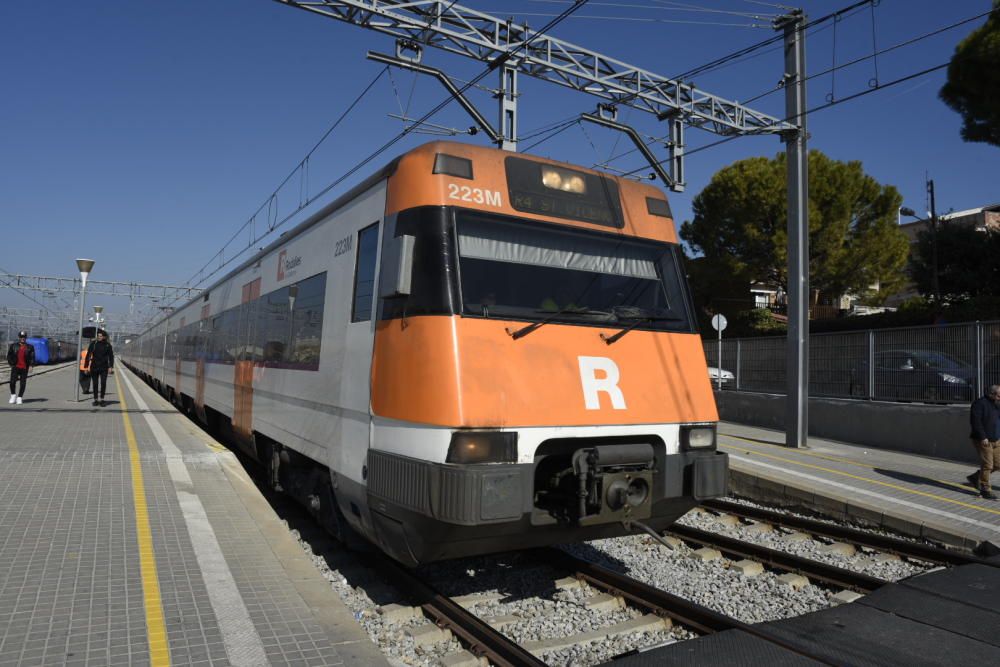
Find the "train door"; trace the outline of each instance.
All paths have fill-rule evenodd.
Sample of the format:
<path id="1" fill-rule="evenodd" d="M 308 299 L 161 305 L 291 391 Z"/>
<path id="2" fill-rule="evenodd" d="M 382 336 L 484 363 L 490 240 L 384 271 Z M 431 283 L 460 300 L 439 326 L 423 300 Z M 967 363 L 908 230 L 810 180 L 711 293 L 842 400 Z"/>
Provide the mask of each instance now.
<path id="1" fill-rule="evenodd" d="M 238 353 L 234 363 L 234 407 L 232 421 L 233 428 L 237 436 L 246 442 L 250 442 L 253 428 L 252 418 L 254 365 L 257 358 L 256 337 L 257 310 L 262 279 L 258 278 L 243 285 L 241 303 L 238 316 L 237 337 L 237 347 Z"/>
<path id="2" fill-rule="evenodd" d="M 364 481 L 366 476 L 365 467 L 372 423 L 371 402 L 371 367 L 373 351 L 376 296 L 375 284 L 378 266 L 378 249 L 380 245 L 381 222 L 376 220 L 358 231 L 355 238 L 356 245 L 352 295 L 350 305 L 350 317 L 346 326 L 344 370 L 341 392 L 342 405 L 346 408 L 342 434 L 346 449 L 346 469 Z"/>

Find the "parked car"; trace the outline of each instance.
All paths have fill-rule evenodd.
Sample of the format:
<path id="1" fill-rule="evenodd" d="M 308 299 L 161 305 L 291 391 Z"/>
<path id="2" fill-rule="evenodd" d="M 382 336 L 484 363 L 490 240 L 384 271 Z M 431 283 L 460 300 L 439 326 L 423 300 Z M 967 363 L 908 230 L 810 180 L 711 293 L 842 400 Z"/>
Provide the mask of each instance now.
<path id="1" fill-rule="evenodd" d="M 727 370 L 709 366 L 708 369 L 709 378 L 714 386 L 718 386 L 721 372 L 721 381 L 724 388 L 728 388 L 731 383 L 734 383 L 735 377 L 733 373 Z"/>
<path id="2" fill-rule="evenodd" d="M 974 398 L 975 368 L 945 353 L 933 350 L 905 349 L 894 349 L 875 353 L 874 385 L 873 398 L 880 400 L 918 401 L 947 403 L 956 402 L 969 402 Z M 867 383 L 868 364 L 864 361 L 855 371 L 856 387 L 862 387 Z"/>

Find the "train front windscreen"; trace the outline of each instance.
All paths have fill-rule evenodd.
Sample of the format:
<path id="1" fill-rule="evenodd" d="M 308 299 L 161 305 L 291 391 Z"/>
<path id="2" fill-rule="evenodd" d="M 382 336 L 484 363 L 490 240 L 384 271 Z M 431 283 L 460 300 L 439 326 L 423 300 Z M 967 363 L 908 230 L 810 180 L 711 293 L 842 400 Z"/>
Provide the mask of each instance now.
<path id="1" fill-rule="evenodd" d="M 501 218 L 475 212 L 457 211 L 456 223 L 463 315 L 534 321 L 539 319 L 572 323 L 629 324 L 648 329 L 682 332 L 692 331 L 690 310 L 680 268 L 677 246 L 535 222 Z"/>
<path id="2" fill-rule="evenodd" d="M 678 245 L 514 217 L 446 207 L 423 207 L 400 212 L 393 223 L 394 234 L 415 236 L 411 294 L 405 299 L 387 299 L 380 302 L 380 320 L 420 315 L 452 314 L 532 322 L 540 320 L 687 333 L 696 331 Z"/>

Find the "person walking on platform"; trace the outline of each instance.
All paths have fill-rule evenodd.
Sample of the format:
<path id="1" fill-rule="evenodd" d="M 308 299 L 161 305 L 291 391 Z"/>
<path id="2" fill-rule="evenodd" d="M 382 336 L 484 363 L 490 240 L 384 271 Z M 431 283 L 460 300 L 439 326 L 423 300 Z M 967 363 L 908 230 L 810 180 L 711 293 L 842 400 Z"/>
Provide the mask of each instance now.
<path id="1" fill-rule="evenodd" d="M 79 363 L 79 381 L 82 393 L 87 394 L 91 394 L 91 380 L 88 361 L 88 350 L 86 349 L 80 352 Z"/>
<path id="2" fill-rule="evenodd" d="M 111 345 L 106 339 L 106 333 L 100 329 L 96 335 L 96 340 L 89 345 L 87 352 L 87 361 L 91 377 L 93 394 L 93 405 L 105 406 L 105 396 L 108 373 L 114 363 L 114 353 Z"/>
<path id="3" fill-rule="evenodd" d="M 1000 385 L 991 385 L 985 395 L 973 402 L 970 412 L 971 438 L 979 453 L 981 465 L 979 471 L 970 474 L 967 478 L 970 484 L 979 490 L 982 497 L 987 499 L 996 500 L 997 496 L 992 492 L 990 484 L 990 471 L 1000 469 Z"/>
<path id="4" fill-rule="evenodd" d="M 33 346 L 27 343 L 27 332 L 21 330 L 18 335 L 19 341 L 8 346 L 7 361 L 11 367 L 10 382 L 9 380 L 11 396 L 9 400 L 10 404 L 22 404 L 22 400 L 26 387 L 26 383 L 29 369 L 35 365 L 35 351 Z M 19 383 L 19 390 L 15 392 L 15 385 Z"/>

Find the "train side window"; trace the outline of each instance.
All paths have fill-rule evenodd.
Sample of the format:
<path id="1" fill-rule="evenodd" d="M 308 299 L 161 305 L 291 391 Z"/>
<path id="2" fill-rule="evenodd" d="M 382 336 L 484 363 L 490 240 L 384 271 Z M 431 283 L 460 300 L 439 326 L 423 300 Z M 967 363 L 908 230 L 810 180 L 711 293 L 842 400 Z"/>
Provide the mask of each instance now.
<path id="1" fill-rule="evenodd" d="M 374 290 L 375 272 L 378 244 L 378 222 L 363 229 L 359 233 L 356 268 L 355 274 L 353 308 L 351 322 L 371 321 Z"/>

